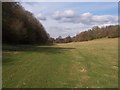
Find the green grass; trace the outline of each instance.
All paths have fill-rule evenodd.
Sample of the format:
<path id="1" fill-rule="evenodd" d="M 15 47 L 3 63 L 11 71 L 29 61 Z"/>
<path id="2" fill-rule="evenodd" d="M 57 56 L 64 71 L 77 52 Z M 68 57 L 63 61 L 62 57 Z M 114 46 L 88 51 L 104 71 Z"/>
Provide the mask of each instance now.
<path id="1" fill-rule="evenodd" d="M 76 42 L 65 44 L 59 44 L 48 46 L 42 46 L 18 45 L 14 46 L 10 45 L 3 45 L 3 72 L 3 88 L 55 88 L 68 88 L 66 87 L 73 88 L 95 88 L 99 87 L 101 88 L 114 87 L 118 87 L 118 45 L 117 38 L 111 39 L 106 39 L 100 39 L 91 41 L 81 42 Z"/>

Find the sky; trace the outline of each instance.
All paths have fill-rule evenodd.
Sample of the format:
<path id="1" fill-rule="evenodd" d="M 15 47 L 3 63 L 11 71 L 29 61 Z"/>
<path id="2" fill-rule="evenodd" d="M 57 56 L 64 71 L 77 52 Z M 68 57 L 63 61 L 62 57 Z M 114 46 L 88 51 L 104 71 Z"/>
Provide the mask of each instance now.
<path id="1" fill-rule="evenodd" d="M 45 28 L 48 33 L 49 33 L 51 37 L 56 38 L 59 36 L 65 37 L 70 36 L 74 36 L 79 33 L 86 30 L 90 29 L 94 26 L 99 26 L 99 27 L 103 26 L 112 25 L 116 25 L 118 22 L 118 3 L 116 2 L 21 2 L 21 4 L 24 8 L 32 13 L 42 24 Z"/>

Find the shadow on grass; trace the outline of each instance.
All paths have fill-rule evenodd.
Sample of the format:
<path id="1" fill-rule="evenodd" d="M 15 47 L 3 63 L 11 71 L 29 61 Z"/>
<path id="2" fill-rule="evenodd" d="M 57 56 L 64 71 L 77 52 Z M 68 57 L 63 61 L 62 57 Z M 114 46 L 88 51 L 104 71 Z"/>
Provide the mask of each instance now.
<path id="1" fill-rule="evenodd" d="M 9 57 L 13 57 L 16 55 L 12 55 L 16 52 L 35 52 L 39 53 L 52 54 L 60 54 L 68 51 L 72 49 L 76 49 L 74 48 L 69 48 L 59 47 L 52 45 L 54 46 L 44 46 L 30 45 L 3 45 L 2 49 L 3 51 L 3 63 L 6 63 L 10 61 L 14 61 L 15 60 L 10 60 L 11 58 Z"/>
<path id="2" fill-rule="evenodd" d="M 66 48 L 62 47 L 50 46 L 44 46 L 30 45 L 13 45 L 15 46 L 11 45 L 3 45 L 3 46 L 2 50 L 5 51 L 9 51 L 9 52 L 13 51 L 17 51 L 30 52 L 40 52 L 49 53 L 53 53 L 57 54 L 58 53 L 62 53 L 63 51 L 67 51 L 72 49 L 76 49 L 74 48 L 68 48 L 64 47 Z"/>

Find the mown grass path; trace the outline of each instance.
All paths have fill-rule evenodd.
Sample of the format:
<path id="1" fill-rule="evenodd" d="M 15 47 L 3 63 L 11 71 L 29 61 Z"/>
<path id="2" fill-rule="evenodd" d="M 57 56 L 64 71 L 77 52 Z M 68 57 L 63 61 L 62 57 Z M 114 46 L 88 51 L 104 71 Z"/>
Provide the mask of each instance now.
<path id="1" fill-rule="evenodd" d="M 3 45 L 3 88 L 11 87 L 14 88 L 18 88 L 16 87 L 23 88 L 29 87 L 32 88 L 56 88 L 67 87 L 78 88 L 101 87 L 118 87 L 118 47 L 117 38 L 113 39 L 100 39 L 91 41 L 83 42 L 76 42 L 65 44 L 58 44 L 50 46 L 40 46 L 20 45 L 13 46 L 9 45 Z"/>

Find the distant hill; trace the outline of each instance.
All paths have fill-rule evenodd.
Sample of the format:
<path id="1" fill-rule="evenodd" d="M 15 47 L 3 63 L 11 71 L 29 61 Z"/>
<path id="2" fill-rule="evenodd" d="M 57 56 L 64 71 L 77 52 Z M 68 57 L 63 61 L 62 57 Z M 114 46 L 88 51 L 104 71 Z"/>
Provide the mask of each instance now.
<path id="1" fill-rule="evenodd" d="M 3 35 L 2 40 L 3 43 L 16 44 L 44 44 L 48 42 L 49 36 L 47 32 L 45 30 L 43 26 L 33 15 L 33 14 L 25 10 L 20 4 L 21 3 L 13 2 L 3 2 L 2 5 L 2 37 Z"/>
<path id="2" fill-rule="evenodd" d="M 96 39 L 107 37 L 108 38 L 115 38 L 119 36 L 118 33 L 119 29 L 118 31 L 118 25 L 111 25 L 109 26 L 101 27 L 101 28 L 97 26 L 93 27 L 94 28 L 87 30 L 89 31 L 84 31 L 73 37 L 73 41 L 86 41 Z"/>
<path id="3" fill-rule="evenodd" d="M 54 42 L 59 43 L 65 43 L 74 42 L 87 41 L 95 39 L 103 38 L 107 37 L 108 38 L 115 38 L 119 37 L 119 26 L 117 25 L 109 25 L 111 26 L 106 26 L 99 28 L 101 27 L 95 26 L 93 28 L 86 31 L 84 31 L 80 33 L 73 37 L 67 36 L 69 37 L 63 38 L 60 36 L 57 38 L 56 39 Z"/>

